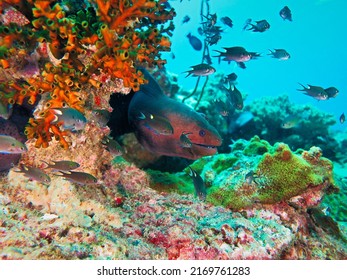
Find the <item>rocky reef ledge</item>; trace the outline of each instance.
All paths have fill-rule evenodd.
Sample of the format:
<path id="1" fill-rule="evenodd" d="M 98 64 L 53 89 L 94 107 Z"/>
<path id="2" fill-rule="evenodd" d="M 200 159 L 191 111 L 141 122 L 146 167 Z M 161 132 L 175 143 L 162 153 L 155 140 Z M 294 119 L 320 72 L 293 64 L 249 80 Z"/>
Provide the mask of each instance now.
<path id="1" fill-rule="evenodd" d="M 347 259 L 347 248 L 345 238 L 337 223 L 323 211 L 320 202 L 324 196 L 338 192 L 332 176 L 332 162 L 323 157 L 319 148 L 313 147 L 308 151 L 291 151 L 284 143 L 277 143 L 273 146 L 255 136 L 250 141 L 240 140 L 233 144 L 231 153 L 202 158 L 190 165 L 204 179 L 207 189 L 206 201 L 202 201 L 194 195 L 194 187 L 187 170 L 177 173 L 166 173 L 148 170 L 144 171 L 118 157 L 113 160 L 112 166 L 102 173 L 102 183 L 91 186 L 72 184 L 61 177 L 52 175 L 49 187 L 28 179 L 12 170 L 0 181 L 0 258 L 5 259 Z"/>

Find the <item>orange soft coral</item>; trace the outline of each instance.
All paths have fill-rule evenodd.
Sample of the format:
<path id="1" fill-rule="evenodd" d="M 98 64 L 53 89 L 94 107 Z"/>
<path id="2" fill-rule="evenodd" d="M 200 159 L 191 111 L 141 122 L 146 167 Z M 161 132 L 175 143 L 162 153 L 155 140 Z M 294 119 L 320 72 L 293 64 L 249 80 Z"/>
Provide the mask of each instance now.
<path id="1" fill-rule="evenodd" d="M 103 86 L 103 81 L 94 78 L 101 73 L 110 80 L 117 81 L 121 78 L 123 86 L 137 91 L 145 81 L 142 72 L 136 69 L 136 65 L 160 66 L 167 61 L 160 59 L 160 52 L 170 50 L 170 41 L 165 34 L 169 35 L 173 29 L 172 23 L 166 29 L 161 25 L 174 17 L 174 10 L 167 11 L 162 3 L 167 0 L 124 0 L 118 1 L 92 0 L 95 4 L 95 9 L 91 7 L 73 12 L 69 11 L 70 15 L 66 15 L 62 7 L 56 1 L 50 0 L 35 1 L 31 0 L 5 0 L 9 5 L 13 5 L 31 21 L 23 26 L 18 26 L 14 23 L 0 27 L 0 67 L 7 71 L 12 71 L 18 76 L 8 75 L 9 79 L 0 83 L 1 101 L 5 104 L 22 104 L 26 102 L 36 104 L 42 94 L 43 96 L 40 107 L 40 114 L 30 120 L 26 132 L 29 139 L 36 138 L 36 147 L 47 147 L 53 136 L 66 148 L 68 144 L 64 138 L 68 132 L 61 132 L 59 123 L 52 124 L 52 115 L 49 108 L 60 108 L 68 106 L 82 112 L 91 108 L 86 108 L 86 104 L 91 105 L 87 100 L 95 100 L 91 88 L 97 90 Z M 40 68 L 37 74 L 19 77 L 21 72 L 15 70 L 21 66 L 25 67 L 26 62 L 32 53 L 39 53 L 36 63 Z"/>

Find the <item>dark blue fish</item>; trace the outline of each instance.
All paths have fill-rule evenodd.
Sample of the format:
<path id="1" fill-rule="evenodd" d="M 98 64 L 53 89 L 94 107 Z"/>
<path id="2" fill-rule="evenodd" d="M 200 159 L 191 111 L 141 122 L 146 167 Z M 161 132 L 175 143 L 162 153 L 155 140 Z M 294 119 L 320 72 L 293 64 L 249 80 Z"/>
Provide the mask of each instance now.
<path id="1" fill-rule="evenodd" d="M 196 37 L 197 36 L 191 35 L 191 34 L 190 32 L 187 36 L 187 38 L 188 38 L 191 45 L 195 50 L 199 51 L 201 50 L 203 45 L 202 44 L 201 40 Z"/>
<path id="2" fill-rule="evenodd" d="M 254 32 L 264 32 L 270 28 L 270 24 L 265 20 L 261 20 L 259 21 L 255 21 L 255 24 L 249 23 L 248 25 L 252 26 L 248 29 L 246 30 L 252 30 Z"/>
<path id="3" fill-rule="evenodd" d="M 236 109 L 241 110 L 243 109 L 243 100 L 241 92 L 237 89 L 235 85 L 232 88 L 231 85 L 229 89 L 225 88 L 227 91 L 229 95 L 231 101 L 233 105 Z"/>
<path id="4" fill-rule="evenodd" d="M 185 16 L 184 17 L 182 21 L 182 24 L 186 23 L 190 21 L 190 17 L 187 15 Z"/>
<path id="5" fill-rule="evenodd" d="M 189 166 L 190 171 L 189 176 L 192 178 L 195 190 L 195 193 L 198 198 L 203 201 L 205 201 L 207 193 L 205 184 L 201 176 L 194 170 Z"/>
<path id="6" fill-rule="evenodd" d="M 292 21 L 292 15 L 291 10 L 287 7 L 289 6 L 285 6 L 285 7 L 281 9 L 279 13 L 281 17 L 283 20 L 287 20 Z"/>
<path id="7" fill-rule="evenodd" d="M 224 83 L 229 83 L 229 85 L 235 85 L 236 83 L 237 77 L 239 77 L 235 74 L 237 73 L 232 73 L 224 77 Z"/>
<path id="8" fill-rule="evenodd" d="M 220 34 L 218 33 L 216 34 L 215 34 L 209 37 L 207 37 L 207 42 L 209 45 L 210 46 L 217 44 L 220 40 L 222 38 Z"/>
<path id="9" fill-rule="evenodd" d="M 333 87 L 330 87 L 323 90 L 327 93 L 329 99 L 330 98 L 334 98 L 338 95 L 339 91 L 337 88 Z"/>
<path id="10" fill-rule="evenodd" d="M 345 119 L 345 115 L 346 114 L 342 113 L 339 119 L 339 120 L 342 125 L 344 123 L 346 118 Z"/>
<path id="11" fill-rule="evenodd" d="M 221 18 L 222 23 L 230 27 L 231 28 L 233 27 L 233 23 L 231 19 L 228 17 L 226 16 Z"/>

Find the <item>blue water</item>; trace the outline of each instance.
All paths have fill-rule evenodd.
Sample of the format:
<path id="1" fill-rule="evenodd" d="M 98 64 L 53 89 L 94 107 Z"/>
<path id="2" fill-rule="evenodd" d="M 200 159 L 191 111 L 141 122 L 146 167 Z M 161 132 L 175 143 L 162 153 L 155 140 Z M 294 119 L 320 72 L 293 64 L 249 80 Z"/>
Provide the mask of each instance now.
<path id="1" fill-rule="evenodd" d="M 263 55 L 259 59 L 246 62 L 247 69 L 240 69 L 233 61 L 229 64 L 225 61 L 218 62 L 218 58 L 212 58 L 212 66 L 216 68 L 217 72 L 228 74 L 235 72 L 238 76 L 238 88 L 243 93 L 247 94 L 246 104 L 255 99 L 264 96 L 275 96 L 287 94 L 292 102 L 299 104 L 312 104 L 321 110 L 336 115 L 337 124 L 334 128 L 343 129 L 346 123 L 342 125 L 337 121 L 342 112 L 347 113 L 346 105 L 347 101 L 347 25 L 346 21 L 347 1 L 343 0 L 308 0 L 302 1 L 260 0 L 209 0 L 210 14 L 217 13 L 218 18 L 217 25 L 222 26 L 224 30 L 222 38 L 217 44 L 210 47 L 211 55 L 218 54 L 212 50 L 223 50 L 223 47 L 242 46 L 249 51 L 258 52 Z M 191 66 L 201 63 L 202 57 L 202 51 L 196 51 L 190 45 L 186 35 L 190 32 L 203 41 L 203 37 L 198 34 L 197 29 L 201 25 L 200 14 L 201 0 L 191 0 L 173 1 L 168 2 L 175 8 L 177 15 L 174 21 L 176 27 L 172 40 L 172 51 L 176 56 L 172 60 L 172 54 L 166 54 L 162 56 L 168 60 L 166 67 L 169 71 L 179 74 L 178 79 L 179 85 L 187 90 L 193 90 L 197 78 L 191 77 L 186 78 L 182 72 L 189 70 Z M 338 97 L 323 101 L 318 101 L 296 90 L 302 87 L 298 83 L 316 85 L 326 88 L 334 85 L 340 92 Z M 244 22 L 249 18 L 256 20 L 266 19 L 271 25 L 270 29 L 262 33 L 243 31 Z M 290 52 L 291 58 L 286 61 L 280 61 L 267 55 L 270 49 L 282 48 Z M 293 21 L 284 21 L 279 15 L 279 11 L 286 5 L 292 10 Z M 221 22 L 220 17 L 229 16 L 233 21 L 234 26 L 230 28 Z M 182 24 L 182 18 L 187 14 L 191 19 L 188 23 Z"/>

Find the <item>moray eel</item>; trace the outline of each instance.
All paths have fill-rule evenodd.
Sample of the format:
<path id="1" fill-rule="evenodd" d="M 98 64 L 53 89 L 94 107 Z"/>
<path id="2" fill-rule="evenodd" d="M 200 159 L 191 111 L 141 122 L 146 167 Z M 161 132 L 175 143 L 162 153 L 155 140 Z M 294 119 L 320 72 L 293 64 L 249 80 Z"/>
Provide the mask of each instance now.
<path id="1" fill-rule="evenodd" d="M 209 124 L 203 116 L 184 104 L 165 96 L 157 82 L 143 69 L 141 69 L 149 83 L 142 85 L 139 91 L 135 93 L 130 102 L 128 112 L 128 121 L 135 131 L 136 136 L 140 143 L 148 150 L 156 154 L 193 159 L 197 159 L 204 156 L 216 154 L 217 150 L 217 146 L 221 146 L 222 140 L 216 129 Z M 143 113 L 151 114 L 155 117 L 161 118 L 169 121 L 173 129 L 172 133 L 168 134 L 159 134 L 148 128 L 148 125 L 144 125 L 145 120 L 138 117 Z M 181 135 L 186 135 L 191 143 L 188 147 L 182 144 Z"/>

